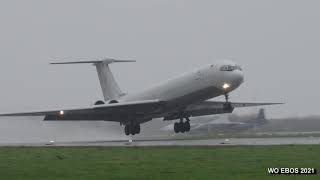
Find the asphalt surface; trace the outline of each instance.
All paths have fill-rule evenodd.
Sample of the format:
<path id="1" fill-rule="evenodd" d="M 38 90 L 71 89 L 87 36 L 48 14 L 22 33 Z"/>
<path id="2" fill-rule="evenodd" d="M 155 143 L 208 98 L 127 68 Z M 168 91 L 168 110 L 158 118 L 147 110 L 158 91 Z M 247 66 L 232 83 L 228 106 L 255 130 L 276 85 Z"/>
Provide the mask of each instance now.
<path id="1" fill-rule="evenodd" d="M 0 144 L 1 147 L 7 146 L 11 146 L 15 147 L 22 146 L 69 146 L 96 146 L 107 147 L 140 146 L 198 146 L 219 146 L 242 145 L 285 145 L 296 144 L 294 145 L 302 144 L 300 145 L 307 144 L 320 144 L 320 137 L 296 137 L 292 138 L 245 138 L 223 139 L 218 139 L 196 140 L 158 140 L 156 139 L 131 141 L 133 140 L 108 141 L 100 141 L 78 142 L 54 142 L 32 143 L 26 143 L 4 144 Z"/>

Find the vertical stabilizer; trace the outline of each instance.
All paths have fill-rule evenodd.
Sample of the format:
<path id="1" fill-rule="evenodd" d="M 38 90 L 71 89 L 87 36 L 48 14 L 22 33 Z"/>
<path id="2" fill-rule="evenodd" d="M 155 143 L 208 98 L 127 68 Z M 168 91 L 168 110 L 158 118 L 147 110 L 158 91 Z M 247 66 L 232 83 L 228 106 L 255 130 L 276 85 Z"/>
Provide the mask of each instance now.
<path id="1" fill-rule="evenodd" d="M 97 72 L 99 79 L 104 98 L 105 101 L 112 100 L 116 100 L 126 94 L 121 91 L 121 90 L 116 81 L 111 71 L 109 66 L 111 63 L 122 62 L 136 62 L 132 60 L 123 60 L 107 59 L 103 59 L 105 60 L 91 61 L 69 62 L 55 63 L 50 63 L 53 64 L 81 64 L 90 63 L 95 65 L 97 70 Z"/>
<path id="2" fill-rule="evenodd" d="M 116 100 L 125 94 L 121 91 L 121 90 L 116 81 L 109 67 L 109 65 L 110 63 L 103 61 L 99 63 L 95 63 L 95 64 L 100 82 L 100 83 L 105 101 L 110 100 Z"/>

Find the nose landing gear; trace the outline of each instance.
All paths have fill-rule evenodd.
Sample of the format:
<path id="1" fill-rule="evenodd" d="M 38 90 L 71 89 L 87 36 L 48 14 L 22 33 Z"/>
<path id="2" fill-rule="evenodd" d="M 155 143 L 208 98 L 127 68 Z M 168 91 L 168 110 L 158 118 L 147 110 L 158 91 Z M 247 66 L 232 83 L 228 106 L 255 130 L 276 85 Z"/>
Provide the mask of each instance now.
<path id="1" fill-rule="evenodd" d="M 229 102 L 230 96 L 229 98 L 229 94 L 226 93 L 225 95 L 225 99 L 226 101 L 224 105 L 224 109 L 227 111 L 233 111 L 234 108 L 233 107 L 231 102 Z"/>
<path id="2" fill-rule="evenodd" d="M 180 133 L 180 132 L 182 133 L 189 132 L 191 128 L 190 124 L 190 120 L 189 117 L 185 117 L 186 121 L 184 122 L 183 123 L 184 118 L 180 118 L 180 122 L 178 123 L 177 121 L 174 125 L 174 132 L 176 133 Z"/>

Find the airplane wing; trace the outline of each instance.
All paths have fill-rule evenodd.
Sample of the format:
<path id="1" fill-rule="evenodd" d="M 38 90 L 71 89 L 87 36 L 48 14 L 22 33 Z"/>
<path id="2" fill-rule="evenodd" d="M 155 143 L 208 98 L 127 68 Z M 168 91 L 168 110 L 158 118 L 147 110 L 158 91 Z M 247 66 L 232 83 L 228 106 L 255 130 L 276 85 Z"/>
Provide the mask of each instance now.
<path id="1" fill-rule="evenodd" d="M 244 103 L 238 102 L 240 103 L 232 103 L 232 105 L 234 108 L 249 107 L 263 106 L 274 105 L 281 105 L 285 103 Z"/>
<path id="2" fill-rule="evenodd" d="M 215 114 L 219 114 L 230 113 L 233 111 L 229 112 L 228 110 L 225 110 L 224 106 L 225 102 L 211 101 L 204 101 L 197 104 L 189 106 L 186 110 L 186 113 L 191 115 L 192 116 L 201 116 Z M 253 107 L 258 106 L 277 105 L 284 104 L 282 103 L 251 103 L 241 102 L 237 102 L 235 103 L 231 103 L 233 108 Z"/>
<path id="3" fill-rule="evenodd" d="M 133 116 L 137 116 L 141 115 L 145 113 L 149 113 L 156 112 L 161 110 L 163 106 L 164 101 L 154 100 L 147 100 L 145 101 L 126 102 L 120 103 L 110 104 L 95 106 L 87 108 L 71 109 L 64 109 L 44 111 L 34 112 L 14 113 L 4 114 L 0 114 L 0 116 L 45 116 L 45 120 L 97 120 L 118 121 L 122 117 L 126 117 L 129 115 Z"/>
<path id="4" fill-rule="evenodd" d="M 79 121 L 96 120 L 115 121 L 119 122 L 125 118 L 145 118 L 144 114 L 151 115 L 149 118 L 152 118 L 152 114 L 162 113 L 165 106 L 166 102 L 158 100 L 148 100 L 144 101 L 126 102 L 119 103 L 94 106 L 86 108 L 70 109 L 64 109 L 44 111 L 32 112 L 13 113 L 5 114 L 0 114 L 0 117 L 7 116 L 45 116 L 44 120 L 75 120 Z M 208 101 L 204 101 L 199 103 L 188 106 L 184 112 L 188 115 L 193 117 L 209 115 L 218 114 L 230 113 L 234 110 L 226 110 L 224 107 L 225 102 Z M 268 105 L 276 105 L 282 103 L 232 103 L 232 107 L 236 108 L 243 107 L 261 106 Z M 179 114 L 172 114 L 165 117 L 164 116 L 164 120 L 172 120 L 179 119 Z"/>
<path id="5" fill-rule="evenodd" d="M 188 106 L 185 110 L 184 113 L 189 116 L 194 117 L 210 115 L 219 114 L 232 113 L 234 109 L 226 109 L 224 108 L 225 102 L 211 101 L 204 101 L 199 103 Z M 275 105 L 279 105 L 284 103 L 254 103 L 238 102 L 236 103 L 231 103 L 233 108 L 250 107 L 258 106 Z M 181 118 L 179 114 L 172 114 L 168 116 L 163 119 L 167 121 Z"/>

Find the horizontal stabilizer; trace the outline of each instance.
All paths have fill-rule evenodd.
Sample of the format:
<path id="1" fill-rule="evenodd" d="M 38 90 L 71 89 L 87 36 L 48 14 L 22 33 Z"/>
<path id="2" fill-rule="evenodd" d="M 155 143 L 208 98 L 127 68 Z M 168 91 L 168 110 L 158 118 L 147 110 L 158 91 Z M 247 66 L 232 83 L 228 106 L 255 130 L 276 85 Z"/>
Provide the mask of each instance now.
<path id="1" fill-rule="evenodd" d="M 68 64 L 96 64 L 103 63 L 108 64 L 122 62 L 137 62 L 134 60 L 120 60 L 107 58 L 105 59 L 100 60 L 88 61 L 82 61 L 66 62 L 51 63 L 49 63 L 53 65 Z"/>

